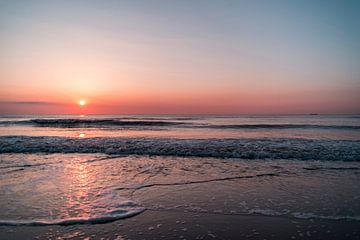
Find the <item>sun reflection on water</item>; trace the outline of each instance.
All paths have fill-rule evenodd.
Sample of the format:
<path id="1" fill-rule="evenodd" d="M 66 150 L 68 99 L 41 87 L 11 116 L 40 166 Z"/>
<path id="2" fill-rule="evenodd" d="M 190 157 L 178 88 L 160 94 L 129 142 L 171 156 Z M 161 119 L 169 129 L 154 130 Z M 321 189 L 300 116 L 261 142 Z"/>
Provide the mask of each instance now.
<path id="1" fill-rule="evenodd" d="M 84 133 L 79 133 L 78 137 L 81 138 L 87 137 L 86 136 L 86 134 Z"/>
<path id="2" fill-rule="evenodd" d="M 87 218 L 91 216 L 93 210 L 91 204 L 93 200 L 91 192 L 91 184 L 93 183 L 96 176 L 94 175 L 86 164 L 76 158 L 68 164 L 65 168 L 65 173 L 67 177 L 68 190 L 66 194 L 66 209 L 68 209 L 68 217 L 74 217 Z"/>

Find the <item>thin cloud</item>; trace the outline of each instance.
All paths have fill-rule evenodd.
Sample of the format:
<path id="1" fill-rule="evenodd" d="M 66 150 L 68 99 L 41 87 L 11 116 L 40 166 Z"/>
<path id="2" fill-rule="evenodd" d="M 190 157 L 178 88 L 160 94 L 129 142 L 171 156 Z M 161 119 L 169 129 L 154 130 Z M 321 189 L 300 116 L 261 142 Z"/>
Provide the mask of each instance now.
<path id="1" fill-rule="evenodd" d="M 40 101 L 0 101 L 0 104 L 4 104 L 21 105 L 61 105 L 61 103 L 52 102 Z"/>

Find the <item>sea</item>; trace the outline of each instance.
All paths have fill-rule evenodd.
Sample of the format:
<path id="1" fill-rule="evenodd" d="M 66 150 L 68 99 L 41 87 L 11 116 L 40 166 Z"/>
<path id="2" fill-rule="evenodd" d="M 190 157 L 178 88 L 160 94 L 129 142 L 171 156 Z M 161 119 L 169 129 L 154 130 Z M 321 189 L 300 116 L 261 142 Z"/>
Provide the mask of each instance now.
<path id="1" fill-rule="evenodd" d="M 147 210 L 186 211 L 200 213 L 209 212 L 217 214 L 280 216 L 292 219 L 327 219 L 335 221 L 360 221 L 360 115 L 311 115 L 30 115 L 0 115 L 0 225 L 67 225 L 87 223 L 95 224 L 130 218 Z"/>

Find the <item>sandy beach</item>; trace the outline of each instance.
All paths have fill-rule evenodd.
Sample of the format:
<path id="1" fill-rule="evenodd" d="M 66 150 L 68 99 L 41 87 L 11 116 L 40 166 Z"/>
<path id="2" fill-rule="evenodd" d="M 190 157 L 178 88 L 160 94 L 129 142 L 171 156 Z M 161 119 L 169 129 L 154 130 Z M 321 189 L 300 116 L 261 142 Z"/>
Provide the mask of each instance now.
<path id="1" fill-rule="evenodd" d="M 357 197 L 360 193 L 359 182 L 360 165 L 356 162 L 329 162 L 325 161 L 251 160 L 204 158 L 144 157 L 139 156 L 123 157 L 104 157 L 104 155 L 84 154 L 52 154 L 41 156 L 45 159 L 62 159 L 61 167 L 67 162 L 72 164 L 66 167 L 77 169 L 89 164 L 83 171 L 81 179 L 77 178 L 79 172 L 57 175 L 56 170 L 62 173 L 63 169 L 51 168 L 52 174 L 47 183 L 56 181 L 65 182 L 71 176 L 72 187 L 78 186 L 81 196 L 89 197 L 92 193 L 87 191 L 95 188 L 100 180 L 107 181 L 116 179 L 112 192 L 116 191 L 122 198 L 127 198 L 143 210 L 135 216 L 101 224 L 93 224 L 89 221 L 83 224 L 36 226 L 0 226 L 0 239 L 356 239 L 360 238 L 358 212 L 360 208 Z M 91 173 L 84 174 L 88 169 L 94 169 L 97 179 L 93 179 Z M 66 210 L 75 208 L 80 206 L 65 204 Z M 4 212 L 10 210 L 3 204 L 0 209 Z M 4 155 L 6 159 L 14 158 L 14 155 Z M 100 172 L 109 168 L 113 168 L 112 172 Z M 28 170 L 21 170 L 23 175 Z M 77 183 L 86 184 L 80 187 Z M 39 163 L 39 155 L 35 158 Z M 93 181 L 94 185 L 86 185 Z M 22 211 L 20 206 L 16 211 Z M 129 205 L 132 209 L 136 205 Z M 82 206 L 79 210 L 87 208 Z M 46 168 L 41 171 L 46 173 Z M 107 184 L 102 183 L 102 188 Z"/>
<path id="2" fill-rule="evenodd" d="M 360 239 L 359 223 L 355 222 L 341 222 L 325 220 L 293 220 L 281 217 L 247 216 L 239 216 L 205 213 L 191 213 L 164 211 L 155 211 L 149 210 L 138 216 L 128 219 L 105 224 L 93 225 L 59 226 L 35 227 L 0 227 L 0 239 L 115 239 L 119 240 L 126 239 L 255 239 L 335 239 Z"/>

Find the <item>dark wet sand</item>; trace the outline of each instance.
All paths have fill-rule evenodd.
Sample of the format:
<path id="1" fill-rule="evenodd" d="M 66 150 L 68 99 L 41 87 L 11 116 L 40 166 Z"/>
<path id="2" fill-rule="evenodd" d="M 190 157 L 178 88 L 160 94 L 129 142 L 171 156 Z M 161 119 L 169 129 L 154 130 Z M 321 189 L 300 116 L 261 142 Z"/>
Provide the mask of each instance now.
<path id="1" fill-rule="evenodd" d="M 205 213 L 190 213 L 167 211 L 155 211 L 149 210 L 135 217 L 105 224 L 91 225 L 58 226 L 36 227 L 0 227 L 0 239 L 118 239 L 116 240 L 125 239 L 360 239 L 360 226 L 358 222 L 344 222 L 324 220 L 308 220 L 290 219 L 283 217 L 247 216 L 215 214 Z"/>
<path id="2" fill-rule="evenodd" d="M 360 239 L 360 222 L 357 217 L 360 208 L 358 198 L 360 192 L 359 181 L 359 168 L 357 163 L 341 163 L 342 168 L 338 168 L 336 163 L 293 161 L 213 161 L 205 159 L 188 159 L 182 162 L 177 159 L 148 158 L 144 159 L 139 158 L 127 162 L 121 159 L 114 162 L 137 169 L 129 172 L 135 174 L 131 179 L 143 183 L 132 188 L 116 188 L 119 194 L 135 201 L 147 210 L 136 216 L 104 224 L 93 224 L 62 226 L 0 226 L 0 239 L 118 239 L 269 239 L 332 239 L 336 240 L 347 239 Z M 315 214 L 316 218 L 304 220 L 293 215 L 298 212 Z M 151 168 L 146 165 L 141 168 L 143 161 L 147 164 L 151 163 Z M 342 219 L 341 216 L 354 216 L 354 218 Z M 6 210 L 6 205 L 0 207 Z M 120 166 L 115 169 L 124 169 Z M 125 181 L 130 177 L 126 175 Z"/>

